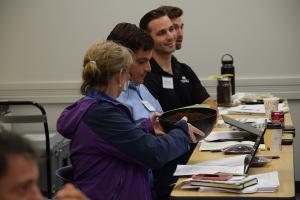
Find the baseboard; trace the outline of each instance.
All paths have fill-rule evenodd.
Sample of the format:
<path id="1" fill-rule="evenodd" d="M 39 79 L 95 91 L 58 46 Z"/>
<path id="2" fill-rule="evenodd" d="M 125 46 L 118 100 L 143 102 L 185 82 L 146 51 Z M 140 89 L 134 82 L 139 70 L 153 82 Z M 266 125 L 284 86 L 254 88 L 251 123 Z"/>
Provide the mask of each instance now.
<path id="1" fill-rule="evenodd" d="M 42 103 L 71 103 L 75 101 L 81 97 L 80 90 L 81 81 L 62 81 L 60 82 L 25 82 L 3 83 L 0 84 L 0 100 L 28 100 L 37 102 Z"/>
<path id="2" fill-rule="evenodd" d="M 58 82 L 22 82 L 4 83 L 0 83 L 0 100 L 28 100 L 35 101 L 41 103 L 70 103 L 75 101 L 81 97 L 79 90 L 81 83 L 80 81 L 62 81 Z M 241 78 L 236 78 L 236 91 L 240 92 L 269 93 L 287 99 L 300 99 L 300 76 L 289 77 L 273 77 Z M 200 78 L 202 83 L 206 88 L 212 97 L 216 97 L 216 80 Z"/>

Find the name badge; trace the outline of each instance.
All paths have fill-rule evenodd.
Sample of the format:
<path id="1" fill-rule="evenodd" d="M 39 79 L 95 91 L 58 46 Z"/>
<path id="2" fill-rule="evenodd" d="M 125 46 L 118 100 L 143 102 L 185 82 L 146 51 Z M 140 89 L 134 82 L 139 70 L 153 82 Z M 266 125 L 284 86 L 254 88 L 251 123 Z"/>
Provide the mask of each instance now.
<path id="1" fill-rule="evenodd" d="M 162 82 L 163 88 L 168 89 L 174 89 L 173 82 L 173 78 L 171 77 L 164 77 L 163 75 L 162 80 Z"/>
<path id="2" fill-rule="evenodd" d="M 155 109 L 148 101 L 144 100 L 141 101 L 142 103 L 149 111 L 154 112 L 155 110 Z"/>

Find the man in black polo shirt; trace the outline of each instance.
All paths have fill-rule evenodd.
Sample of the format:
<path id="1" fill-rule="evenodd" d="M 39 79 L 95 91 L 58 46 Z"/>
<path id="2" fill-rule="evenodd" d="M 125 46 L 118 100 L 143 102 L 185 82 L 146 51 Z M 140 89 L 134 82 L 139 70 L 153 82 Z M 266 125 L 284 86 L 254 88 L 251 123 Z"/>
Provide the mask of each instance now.
<path id="1" fill-rule="evenodd" d="M 204 103 L 208 104 L 212 108 L 217 109 L 217 105 L 204 88 L 194 72 L 188 65 L 181 63 L 172 55 L 176 48 L 176 38 L 178 38 L 177 47 L 181 47 L 182 37 L 182 33 L 183 24 L 180 29 L 176 29 L 167 14 L 165 10 L 158 8 L 145 14 L 140 21 L 140 28 L 144 29 L 150 34 L 154 41 L 153 57 L 150 61 L 151 67 L 151 72 L 147 74 L 144 83 L 154 97 L 158 99 L 164 111 L 195 104 Z M 154 183 L 158 199 L 168 199 L 172 188 L 170 185 L 176 182 L 176 177 L 172 177 L 178 163 L 179 164 L 185 164 L 193 151 L 196 145 L 191 145 L 191 151 L 178 159 L 174 160 L 170 162 L 162 168 L 154 171 Z M 178 31 L 178 37 L 176 36 Z"/>
<path id="2" fill-rule="evenodd" d="M 146 77 L 145 84 L 152 94 L 152 95 L 158 99 L 164 111 L 193 104 L 206 103 L 212 108 L 217 109 L 216 103 L 203 86 L 197 76 L 189 66 L 183 63 L 181 63 L 172 55 L 176 48 L 180 50 L 183 37 L 183 24 L 180 16 L 176 17 L 171 20 L 168 16 L 165 7 L 161 7 L 151 11 L 144 15 L 140 22 L 140 27 L 145 30 L 148 31 L 154 40 L 155 44 L 153 55 L 151 62 L 151 72 Z M 181 24 L 175 24 L 176 20 L 180 20 Z"/>

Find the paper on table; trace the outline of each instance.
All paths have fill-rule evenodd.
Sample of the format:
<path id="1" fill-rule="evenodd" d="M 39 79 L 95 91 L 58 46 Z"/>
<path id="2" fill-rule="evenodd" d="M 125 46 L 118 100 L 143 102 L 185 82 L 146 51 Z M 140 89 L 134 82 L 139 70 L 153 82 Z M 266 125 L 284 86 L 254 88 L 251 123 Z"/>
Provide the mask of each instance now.
<path id="1" fill-rule="evenodd" d="M 269 119 L 264 117 L 262 118 L 252 118 L 246 117 L 248 118 L 239 118 L 235 119 L 243 123 L 249 123 L 255 125 L 260 125 L 265 123 L 267 119 L 268 122 Z"/>
<path id="2" fill-rule="evenodd" d="M 230 173 L 236 175 L 243 175 L 244 173 L 244 166 L 236 166 L 232 167 L 224 166 L 209 166 L 185 165 L 177 165 L 176 172 L 175 170 L 174 176 L 181 176 L 197 174 L 214 174 L 219 172 L 226 173 Z"/>
<path id="3" fill-rule="evenodd" d="M 234 131 L 231 130 L 227 131 L 214 131 L 209 134 L 205 139 L 205 141 L 216 141 L 233 140 L 243 140 L 245 135 L 249 135 L 250 134 L 245 131 Z"/>
<path id="4" fill-rule="evenodd" d="M 241 105 L 234 107 L 232 107 L 228 109 L 228 113 L 235 114 L 233 113 L 244 114 L 265 114 L 265 109 L 263 104 L 259 104 L 255 105 Z M 288 107 L 285 107 L 283 103 L 281 103 L 278 105 L 278 109 L 279 111 L 288 112 Z"/>
<path id="5" fill-rule="evenodd" d="M 239 155 L 237 156 L 232 156 L 220 159 L 206 161 L 192 165 L 177 165 L 176 172 L 175 170 L 174 176 L 180 176 L 198 174 L 202 173 L 205 174 L 212 174 L 220 172 L 226 173 L 230 173 L 238 175 L 243 175 L 244 173 L 244 164 L 245 156 L 247 155 Z"/>
<path id="6" fill-rule="evenodd" d="M 226 166 L 231 167 L 240 166 L 244 165 L 245 158 L 247 155 L 243 154 L 245 155 L 242 155 L 232 156 L 220 159 L 215 159 L 202 162 L 193 165 L 200 166 Z"/>
<path id="7" fill-rule="evenodd" d="M 220 151 L 227 147 L 240 143 L 237 141 L 232 141 L 216 142 L 211 142 L 201 141 L 201 144 L 199 148 L 200 151 Z"/>
<path id="8" fill-rule="evenodd" d="M 253 186 L 253 190 L 255 188 L 256 192 L 273 192 L 277 190 L 280 185 L 278 173 L 277 171 L 271 171 L 273 172 L 258 174 L 254 175 L 250 175 L 251 177 L 255 177 L 258 179 L 258 183 L 256 186 L 256 187 Z M 251 190 L 252 188 L 250 188 L 247 190 Z M 244 190 L 246 190 L 247 188 Z"/>
<path id="9" fill-rule="evenodd" d="M 201 141 L 201 144 L 199 148 L 200 151 L 220 151 L 224 149 L 233 145 L 239 144 L 243 144 L 254 145 L 254 142 L 252 141 L 240 141 L 242 142 L 237 141 L 233 141 L 215 142 L 211 142 Z M 260 150 L 265 150 L 264 145 L 261 145 L 259 146 Z"/>

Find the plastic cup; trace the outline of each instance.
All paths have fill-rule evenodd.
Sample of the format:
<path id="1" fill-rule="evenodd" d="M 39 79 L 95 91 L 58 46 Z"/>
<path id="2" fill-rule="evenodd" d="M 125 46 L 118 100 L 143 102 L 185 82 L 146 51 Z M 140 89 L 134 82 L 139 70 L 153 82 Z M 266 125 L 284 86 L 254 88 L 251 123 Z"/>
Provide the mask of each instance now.
<path id="1" fill-rule="evenodd" d="M 263 101 L 264 101 L 265 113 L 268 118 L 271 119 L 271 113 L 275 111 L 278 111 L 279 98 L 277 97 L 271 97 L 267 98 L 264 98 Z"/>

